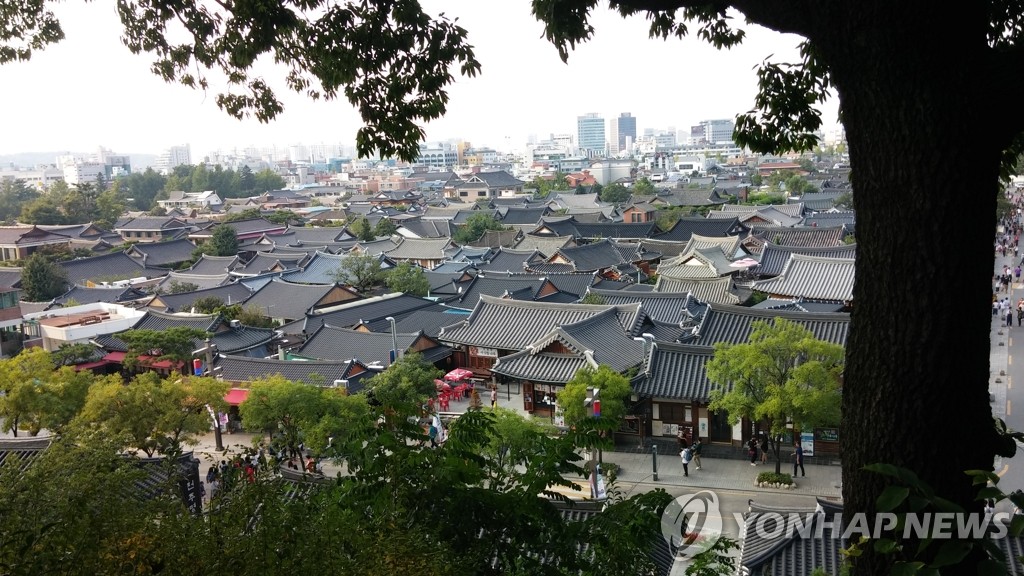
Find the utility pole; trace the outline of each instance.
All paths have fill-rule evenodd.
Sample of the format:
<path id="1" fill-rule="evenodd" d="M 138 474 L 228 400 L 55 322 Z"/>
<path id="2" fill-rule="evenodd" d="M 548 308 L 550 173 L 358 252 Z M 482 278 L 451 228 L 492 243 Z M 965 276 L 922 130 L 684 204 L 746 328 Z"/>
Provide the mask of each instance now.
<path id="1" fill-rule="evenodd" d="M 212 370 L 213 358 L 216 347 L 208 336 L 204 343 L 204 347 L 196 351 L 205 353 L 205 360 L 206 364 L 204 373 L 200 374 L 201 370 L 196 369 L 196 375 L 203 375 L 212 377 Z M 224 451 L 222 437 L 219 411 L 213 410 L 214 429 L 215 439 L 215 449 L 219 451 Z"/>

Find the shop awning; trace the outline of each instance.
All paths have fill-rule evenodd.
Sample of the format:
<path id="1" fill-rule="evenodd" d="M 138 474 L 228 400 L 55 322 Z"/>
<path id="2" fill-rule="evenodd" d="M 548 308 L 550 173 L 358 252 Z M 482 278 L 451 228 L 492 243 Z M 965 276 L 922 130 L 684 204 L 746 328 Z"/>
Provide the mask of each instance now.
<path id="1" fill-rule="evenodd" d="M 244 402 L 247 398 L 249 393 L 249 389 L 233 388 L 225 395 L 224 399 L 228 404 L 237 406 Z"/>

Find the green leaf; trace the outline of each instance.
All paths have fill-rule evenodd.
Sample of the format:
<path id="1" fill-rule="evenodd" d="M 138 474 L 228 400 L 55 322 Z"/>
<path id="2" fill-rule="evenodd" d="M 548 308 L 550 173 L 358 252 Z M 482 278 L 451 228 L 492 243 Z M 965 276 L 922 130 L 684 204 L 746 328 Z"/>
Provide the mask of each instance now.
<path id="1" fill-rule="evenodd" d="M 873 546 L 875 551 L 882 554 L 890 554 L 897 549 L 897 543 L 893 539 L 887 538 L 873 540 Z"/>
<path id="2" fill-rule="evenodd" d="M 998 484 L 1000 477 L 993 472 L 988 470 L 966 470 L 965 474 L 972 477 L 972 485 L 978 485 L 991 483 L 994 484 Z"/>
<path id="3" fill-rule="evenodd" d="M 883 512 L 892 511 L 901 504 L 908 496 L 910 492 L 909 488 L 902 486 L 898 486 L 890 485 L 885 488 L 876 501 L 876 510 Z"/>
<path id="4" fill-rule="evenodd" d="M 1007 573 L 1007 569 L 1005 563 L 991 559 L 985 559 L 977 564 L 977 572 L 978 576 L 1005 576 Z"/>
<path id="5" fill-rule="evenodd" d="M 893 565 L 890 571 L 890 576 L 912 576 L 918 574 L 921 568 L 924 567 L 924 563 L 919 561 L 913 562 L 898 562 Z"/>
<path id="6" fill-rule="evenodd" d="M 947 540 L 941 545 L 935 558 L 930 565 L 931 568 L 937 568 L 954 565 L 958 563 L 969 554 L 973 547 L 972 543 L 967 541 Z"/>

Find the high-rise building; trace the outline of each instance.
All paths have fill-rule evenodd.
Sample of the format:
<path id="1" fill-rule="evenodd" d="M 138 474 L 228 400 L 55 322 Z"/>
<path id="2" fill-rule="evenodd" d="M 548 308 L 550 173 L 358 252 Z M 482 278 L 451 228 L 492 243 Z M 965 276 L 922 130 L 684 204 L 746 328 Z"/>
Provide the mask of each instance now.
<path id="1" fill-rule="evenodd" d="M 604 155 L 606 147 L 605 130 L 605 123 L 603 118 L 596 113 L 590 113 L 577 117 L 577 126 L 578 146 L 587 156 L 597 156 Z"/>
<path id="2" fill-rule="evenodd" d="M 617 118 L 611 118 L 610 123 L 609 146 L 609 154 L 614 155 L 620 152 L 628 149 L 630 144 L 636 140 L 636 118 L 631 115 L 631 113 L 624 112 Z"/>
<path id="3" fill-rule="evenodd" d="M 732 134 L 735 126 L 734 121 L 726 119 L 720 119 L 718 120 L 705 120 L 700 122 L 700 124 L 691 128 L 691 140 L 693 144 L 725 144 L 732 143 Z"/>
<path id="4" fill-rule="evenodd" d="M 173 146 L 165 150 L 159 155 L 156 165 L 156 170 L 162 173 L 167 174 L 176 167 L 180 165 L 192 165 L 190 147 L 189 143 L 181 146 Z"/>

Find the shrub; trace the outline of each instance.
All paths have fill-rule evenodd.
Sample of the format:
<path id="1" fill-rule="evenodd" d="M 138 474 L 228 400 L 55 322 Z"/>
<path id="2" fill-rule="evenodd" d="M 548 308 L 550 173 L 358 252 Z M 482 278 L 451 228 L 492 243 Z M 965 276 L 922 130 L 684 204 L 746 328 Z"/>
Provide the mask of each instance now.
<path id="1" fill-rule="evenodd" d="M 770 472 L 760 472 L 757 477 L 757 483 L 766 483 L 773 484 L 777 483 L 786 484 L 792 484 L 793 482 L 791 474 Z"/>

